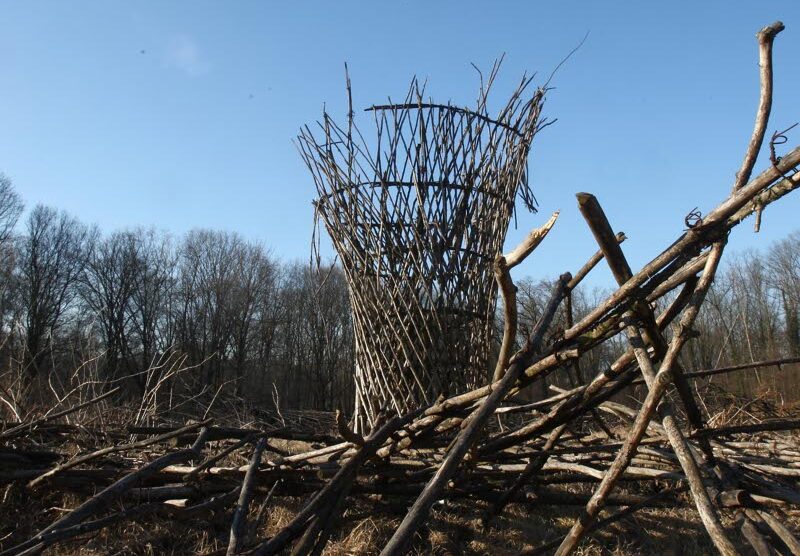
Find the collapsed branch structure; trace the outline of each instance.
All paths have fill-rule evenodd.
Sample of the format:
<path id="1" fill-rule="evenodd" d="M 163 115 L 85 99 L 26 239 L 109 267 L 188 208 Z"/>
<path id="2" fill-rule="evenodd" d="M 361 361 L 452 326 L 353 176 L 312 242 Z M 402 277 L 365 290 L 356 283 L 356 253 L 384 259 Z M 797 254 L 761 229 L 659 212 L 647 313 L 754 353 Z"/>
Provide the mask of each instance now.
<path id="1" fill-rule="evenodd" d="M 731 426 L 714 426 L 691 381 L 714 374 L 743 371 L 743 366 L 686 373 L 679 363 L 680 350 L 695 336 L 694 324 L 719 265 L 731 229 L 800 186 L 800 147 L 789 151 L 753 178 L 753 169 L 765 135 L 772 98 L 772 42 L 783 26 L 779 21 L 758 33 L 761 64 L 761 100 L 754 131 L 731 193 L 636 273 L 627 262 L 621 241 L 594 195 L 578 193 L 578 205 L 599 246 L 583 267 L 558 278 L 541 319 L 519 351 L 512 348 L 517 315 L 511 269 L 535 249 L 553 227 L 557 214 L 508 255 L 499 251 L 518 188 L 525 192 L 524 156 L 540 123 L 541 90 L 525 103 L 517 93 L 502 117 L 489 120 L 477 112 L 413 103 L 376 110 L 379 137 L 395 138 L 369 156 L 356 143 L 352 124 L 344 131 L 325 118 L 325 142 L 318 146 L 307 129 L 300 142 L 320 188 L 318 207 L 347 270 L 359 334 L 359 383 L 361 430 L 353 432 L 339 419 L 340 440 L 317 437 L 325 447 L 282 453 L 261 438 L 298 438 L 286 429 L 218 429 L 205 422 L 166 429 L 128 429 L 129 434 L 157 434 L 156 438 L 100 449 L 63 463 L 64 456 L 10 446 L 1 454 L 16 467 L 0 470 L 0 483 L 15 483 L 35 494 L 43 485 L 91 493 L 86 501 L 26 539 L 15 539 L 0 555 L 30 554 L 117 522 L 154 514 L 180 518 L 236 503 L 229 543 L 215 553 L 277 554 L 292 548 L 294 554 L 321 554 L 350 498 L 378 496 L 402 500 L 405 516 L 382 550 L 385 556 L 408 553 L 435 500 L 465 499 L 484 506 L 487 525 L 510 504 L 582 508 L 570 529 L 521 554 L 571 554 L 590 533 L 651 506 L 689 507 L 696 511 L 713 545 L 721 554 L 739 554 L 749 544 L 757 554 L 800 553 L 800 543 L 780 513 L 800 507 L 800 418 L 793 416 Z M 515 147 L 494 162 L 461 165 L 485 173 L 481 179 L 442 170 L 436 153 L 455 152 L 441 146 L 450 132 L 437 131 L 434 144 L 427 140 L 440 122 L 447 129 L 463 118 L 464 129 L 492 129 Z M 626 347 L 609 366 L 582 369 L 594 376 L 531 403 L 517 394 L 556 372 L 571 373 L 599 346 L 620 335 Z M 268 539 L 246 534 L 246 509 L 259 493 L 266 495 L 262 508 L 275 496 L 311 495 L 291 521 Z M 610 266 L 619 287 L 583 316 L 572 315 L 571 292 L 601 260 Z M 494 287 L 503 294 L 504 336 L 492 381 L 484 385 L 479 364 L 487 365 L 486 348 L 450 342 L 485 342 Z M 193 446 L 124 468 L 84 468 L 111 453 L 133 450 L 171 438 Z M 75 433 L 75 428 L 42 420 L 9 424 L 0 436 L 5 445 L 28 435 L 42 437 Z M 484 262 L 468 271 L 486 279 L 462 291 L 457 278 L 439 267 L 450 263 L 463 274 L 473 258 Z M 217 466 L 222 457 L 254 443 L 248 466 Z M 624 404 L 611 398 L 637 384 L 647 389 L 640 402 Z M 472 218 L 483 209 L 476 201 L 496 207 L 489 226 Z M 614 429 L 594 426 L 600 413 L 613 415 L 622 424 Z M 518 417 L 504 429 L 487 426 L 509 413 Z M 449 375 L 461 388 L 477 387 L 452 394 L 442 380 Z M 472 321 L 462 313 L 467 305 L 486 317 Z M 650 486 L 651 496 L 625 489 L 630 484 Z M 235 441 L 206 456 L 210 442 Z M 564 313 L 565 329 L 553 330 L 554 316 Z M 395 410 L 380 412 L 376 400 L 390 401 Z M 502 199 L 485 193 L 503 184 Z M 429 387 L 423 373 L 431 372 L 439 382 Z M 465 229 L 431 231 L 456 222 Z M 487 258 L 460 251 L 467 244 Z M 483 150 L 473 146 L 476 160 L 483 160 Z M 400 171 L 400 161 L 407 161 L 413 168 Z"/>
<path id="2" fill-rule="evenodd" d="M 527 159 L 533 136 L 547 123 L 539 118 L 545 93 L 541 88 L 527 94 L 532 79 L 525 77 L 497 116 L 491 117 L 487 109 L 488 96 L 499 67 L 499 62 L 481 87 L 475 109 L 423 102 L 424 88 L 414 79 L 403 103 L 368 107 L 375 124 L 375 137 L 368 142 L 357 127 L 351 104 L 346 126 L 341 128 L 326 113 L 318 124 L 321 140 L 306 126 L 299 138 L 299 147 L 315 181 L 319 196 L 315 206 L 335 245 L 348 280 L 356 340 L 356 374 L 355 429 L 368 430 L 385 408 L 402 413 L 433 402 L 439 395 L 449 396 L 483 385 L 487 380 L 496 298 L 491 264 L 503 245 L 518 195 L 527 209 L 534 210 L 534 200 L 527 181 Z"/>

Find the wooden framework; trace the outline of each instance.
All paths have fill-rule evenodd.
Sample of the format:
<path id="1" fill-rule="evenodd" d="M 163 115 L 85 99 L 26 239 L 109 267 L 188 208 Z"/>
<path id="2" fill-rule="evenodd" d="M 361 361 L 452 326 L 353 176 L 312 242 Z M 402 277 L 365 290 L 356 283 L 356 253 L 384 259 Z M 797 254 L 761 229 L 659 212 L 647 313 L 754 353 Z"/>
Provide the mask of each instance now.
<path id="1" fill-rule="evenodd" d="M 546 123 L 539 118 L 545 90 L 539 89 L 526 96 L 531 80 L 525 76 L 497 117 L 490 117 L 487 107 L 488 95 L 500 64 L 494 66 L 486 85 L 482 84 L 475 109 L 423 102 L 424 89 L 413 79 L 404 103 L 368 107 L 376 126 L 375 139 L 369 144 L 356 126 L 351 105 L 346 127 L 338 127 L 325 112 L 319 127 L 323 139 L 317 140 L 307 126 L 299 136 L 299 148 L 314 178 L 319 196 L 315 206 L 339 255 L 348 280 L 356 340 L 356 384 L 355 421 L 357 430 L 368 430 L 383 409 L 404 413 L 442 396 L 456 394 L 487 383 L 496 294 L 492 273 L 493 259 L 502 247 L 518 194 L 531 211 L 536 203 L 528 186 L 526 164 L 533 135 Z"/>

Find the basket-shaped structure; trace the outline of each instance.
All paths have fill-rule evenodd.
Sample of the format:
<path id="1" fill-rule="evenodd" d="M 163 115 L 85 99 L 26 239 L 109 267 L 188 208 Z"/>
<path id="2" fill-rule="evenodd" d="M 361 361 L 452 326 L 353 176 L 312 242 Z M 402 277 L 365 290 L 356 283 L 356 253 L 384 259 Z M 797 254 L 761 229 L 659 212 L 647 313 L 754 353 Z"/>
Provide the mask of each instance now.
<path id="1" fill-rule="evenodd" d="M 299 137 L 300 150 L 314 178 L 319 196 L 315 205 L 337 251 L 349 285 L 356 342 L 356 379 L 355 422 L 357 430 L 367 430 L 384 408 L 405 412 L 437 399 L 487 383 L 497 294 L 492 272 L 493 261 L 502 248 L 518 194 L 531 211 L 535 203 L 527 182 L 527 159 L 532 138 L 544 123 L 539 119 L 544 90 L 522 98 L 530 81 L 526 77 L 496 118 L 489 117 L 486 107 L 487 88 L 482 87 L 476 110 L 424 102 L 415 80 L 404 103 L 367 108 L 376 126 L 376 135 L 369 144 L 356 126 L 351 108 L 345 128 L 337 125 L 325 114 L 319 125 L 323 138 L 318 141 L 307 126 Z"/>

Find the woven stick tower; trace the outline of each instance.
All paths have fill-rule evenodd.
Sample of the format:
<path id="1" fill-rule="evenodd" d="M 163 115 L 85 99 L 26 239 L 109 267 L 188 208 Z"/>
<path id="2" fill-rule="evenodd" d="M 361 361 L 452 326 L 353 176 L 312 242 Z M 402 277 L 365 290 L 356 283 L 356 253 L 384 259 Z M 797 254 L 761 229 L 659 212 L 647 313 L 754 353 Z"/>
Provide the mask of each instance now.
<path id="1" fill-rule="evenodd" d="M 527 94 L 532 79 L 525 76 L 497 117 L 489 116 L 486 100 L 500 64 L 495 64 L 486 83 L 482 80 L 476 108 L 469 109 L 423 101 L 423 88 L 414 78 L 404 103 L 367 107 L 377 131 L 369 142 L 355 124 L 352 102 L 344 128 L 333 122 L 326 112 L 318 124 L 321 141 L 305 126 L 299 137 L 299 149 L 314 178 L 319 196 L 315 205 L 337 251 L 348 280 L 356 337 L 355 429 L 367 431 L 383 408 L 405 412 L 437 399 L 487 383 L 496 295 L 491 265 L 502 247 L 518 194 L 527 209 L 534 211 L 535 202 L 527 181 L 527 158 L 533 136 L 547 123 L 540 118 L 544 89 Z"/>

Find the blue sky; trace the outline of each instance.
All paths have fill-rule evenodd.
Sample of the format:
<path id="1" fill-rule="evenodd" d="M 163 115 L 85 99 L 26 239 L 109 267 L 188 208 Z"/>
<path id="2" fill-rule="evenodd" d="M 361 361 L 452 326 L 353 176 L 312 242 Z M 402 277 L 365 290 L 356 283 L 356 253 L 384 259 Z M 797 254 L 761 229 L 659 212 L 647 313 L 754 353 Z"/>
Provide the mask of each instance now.
<path id="1" fill-rule="evenodd" d="M 544 113 L 559 120 L 536 138 L 529 162 L 533 186 L 541 207 L 538 215 L 519 212 L 518 228 L 509 233 L 508 248 L 558 208 L 563 212 L 550 237 L 521 269 L 525 275 L 550 276 L 579 267 L 596 247 L 577 210 L 573 193 L 590 190 L 600 199 L 614 227 L 630 235 L 624 249 L 637 269 L 681 233 L 685 214 L 696 206 L 705 213 L 727 195 L 751 132 L 758 93 L 756 30 L 779 18 L 788 26 L 776 41 L 776 96 L 770 132 L 800 120 L 796 97 L 800 82 L 796 59 L 800 48 L 800 4 L 795 0 L 763 2 L 286 2 L 120 1 L 84 2 L 0 0 L 0 171 L 10 176 L 29 206 L 47 202 L 108 230 L 145 224 L 179 234 L 196 227 L 224 228 L 262 242 L 283 259 L 308 258 L 314 186 L 292 143 L 299 127 L 318 118 L 324 102 L 333 115 L 345 116 L 343 62 L 349 62 L 356 108 L 403 95 L 413 74 L 428 80 L 428 93 L 436 100 L 467 104 L 474 100 L 478 81 L 470 62 L 486 69 L 503 52 L 507 58 L 493 94 L 499 104 L 524 71 L 538 72 L 540 83 L 588 31 L 586 43 L 557 73 Z M 738 249 L 765 245 L 797 228 L 798 197 L 790 197 L 765 212 L 761 234 L 752 234 L 750 222 L 733 236 Z M 596 285 L 611 283 L 605 268 L 592 279 Z M 800 143 L 797 131 L 789 144 Z"/>

